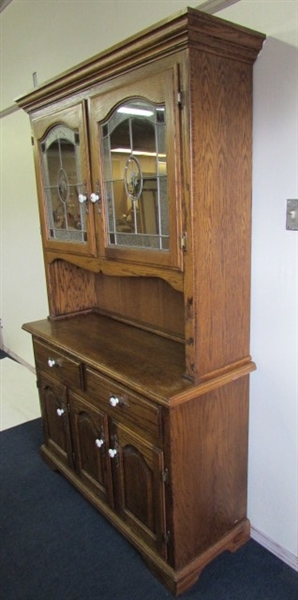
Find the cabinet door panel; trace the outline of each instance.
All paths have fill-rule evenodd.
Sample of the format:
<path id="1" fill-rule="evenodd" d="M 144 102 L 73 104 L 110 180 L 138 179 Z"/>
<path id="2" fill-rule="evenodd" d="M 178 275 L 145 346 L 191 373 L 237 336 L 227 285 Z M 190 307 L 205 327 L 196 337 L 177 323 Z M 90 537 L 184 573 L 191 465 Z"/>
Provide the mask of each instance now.
<path id="1" fill-rule="evenodd" d="M 101 410 L 96 409 L 74 394 L 70 393 L 71 418 L 75 458 L 76 470 L 86 485 L 92 489 L 101 499 L 113 505 L 112 492 L 112 484 L 110 463 L 107 459 L 108 424 L 107 417 Z"/>
<path id="2" fill-rule="evenodd" d="M 38 119 L 32 123 L 35 137 L 35 152 L 36 170 L 44 246 L 49 249 L 61 250 L 65 252 L 87 255 L 95 255 L 95 242 L 93 209 L 92 204 L 89 200 L 91 192 L 87 135 L 84 105 L 78 104 Z"/>
<path id="3" fill-rule="evenodd" d="M 179 188 L 180 176 L 179 161 L 179 110 L 177 105 L 178 83 L 178 66 L 151 75 L 146 70 L 138 72 L 138 78 L 129 76 L 123 79 L 123 86 L 90 99 L 90 108 L 92 147 L 94 170 L 94 180 L 101 181 L 103 221 L 98 223 L 105 228 L 100 235 L 100 252 L 104 257 L 144 264 L 180 268 L 182 259 L 178 240 L 181 229 L 180 219 Z"/>
<path id="4" fill-rule="evenodd" d="M 113 468 L 115 499 L 116 508 L 125 522 L 150 546 L 156 549 L 161 555 L 166 556 L 165 533 L 165 509 L 164 484 L 162 478 L 163 466 L 163 455 L 162 451 L 142 440 L 120 424 L 113 421 L 111 425 L 111 433 L 110 437 L 111 449 L 115 454 L 111 460 Z"/>
<path id="5" fill-rule="evenodd" d="M 42 377 L 39 381 L 39 389 L 41 409 L 45 436 L 45 442 L 49 449 L 57 455 L 64 462 L 69 466 L 73 466 L 71 438 L 70 433 L 70 427 L 67 403 L 67 392 L 66 387 L 46 377 Z"/>

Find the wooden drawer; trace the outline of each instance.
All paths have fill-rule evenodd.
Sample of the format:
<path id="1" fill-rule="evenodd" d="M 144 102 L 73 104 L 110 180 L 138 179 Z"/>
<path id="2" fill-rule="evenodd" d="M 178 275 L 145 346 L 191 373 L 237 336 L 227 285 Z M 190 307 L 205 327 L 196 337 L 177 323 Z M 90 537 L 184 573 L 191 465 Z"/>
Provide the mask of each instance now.
<path id="1" fill-rule="evenodd" d="M 80 362 L 74 358 L 64 354 L 54 347 L 48 345 L 34 339 L 33 344 L 37 370 L 49 375 L 58 382 L 63 383 L 73 388 L 81 388 L 82 376 L 81 378 L 82 366 Z"/>
<path id="2" fill-rule="evenodd" d="M 118 384 L 87 367 L 86 369 L 85 386 L 89 401 L 98 405 L 110 416 L 120 423 L 152 442 L 157 443 L 161 438 L 161 414 L 160 407 L 131 391 L 127 388 Z"/>

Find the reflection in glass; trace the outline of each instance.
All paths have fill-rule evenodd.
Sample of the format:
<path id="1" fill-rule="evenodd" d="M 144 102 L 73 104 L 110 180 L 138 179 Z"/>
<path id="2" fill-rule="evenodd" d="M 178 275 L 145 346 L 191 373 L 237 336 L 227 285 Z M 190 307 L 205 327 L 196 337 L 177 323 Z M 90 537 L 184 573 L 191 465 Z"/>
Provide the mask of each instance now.
<path id="1" fill-rule="evenodd" d="M 53 127 L 40 146 L 41 151 L 45 196 L 46 196 L 46 209 L 48 232 L 49 238 L 69 242 L 78 242 L 83 243 L 87 242 L 86 221 L 86 207 L 79 202 L 79 195 L 84 193 L 84 185 L 82 179 L 80 153 L 80 141 L 78 132 L 62 125 Z"/>
<path id="2" fill-rule="evenodd" d="M 166 148 L 166 122 L 164 105 L 156 105 L 140 100 L 128 101 L 116 109 L 107 121 L 101 125 L 103 161 L 103 171 L 108 230 L 109 245 L 125 246 L 169 250 L 169 211 L 167 177 Z"/>

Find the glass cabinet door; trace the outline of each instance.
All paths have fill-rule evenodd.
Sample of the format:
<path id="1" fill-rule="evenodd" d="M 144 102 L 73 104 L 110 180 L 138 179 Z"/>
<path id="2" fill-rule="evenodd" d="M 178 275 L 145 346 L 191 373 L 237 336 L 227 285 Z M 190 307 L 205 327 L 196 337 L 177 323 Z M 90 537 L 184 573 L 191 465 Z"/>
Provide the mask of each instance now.
<path id="1" fill-rule="evenodd" d="M 38 122 L 39 138 L 38 142 L 41 177 L 44 234 L 46 246 L 63 249 L 67 252 L 93 253 L 94 239 L 94 229 L 92 205 L 89 201 L 90 194 L 88 157 L 86 152 L 87 146 L 85 138 L 85 132 L 82 106 L 78 105 L 55 115 L 55 121 L 45 118 L 42 122 Z"/>
<path id="2" fill-rule="evenodd" d="M 93 140 L 94 178 L 101 181 L 103 220 L 104 229 L 101 238 L 105 243 L 101 250 L 105 256 L 122 260 L 175 267 L 179 266 L 178 234 L 180 213 L 179 208 L 179 150 L 177 146 L 179 121 L 175 83 L 174 70 L 170 70 L 125 86 L 107 94 L 93 98 L 91 102 L 91 115 L 93 126 Z"/>
<path id="3" fill-rule="evenodd" d="M 130 100 L 118 106 L 107 121 L 101 125 L 104 195 L 106 202 L 108 245 L 113 246 L 149 248 L 168 251 L 170 235 L 169 226 L 169 204 L 167 178 L 166 132 L 166 113 L 164 104 L 156 106 L 148 101 L 138 100 Z"/>

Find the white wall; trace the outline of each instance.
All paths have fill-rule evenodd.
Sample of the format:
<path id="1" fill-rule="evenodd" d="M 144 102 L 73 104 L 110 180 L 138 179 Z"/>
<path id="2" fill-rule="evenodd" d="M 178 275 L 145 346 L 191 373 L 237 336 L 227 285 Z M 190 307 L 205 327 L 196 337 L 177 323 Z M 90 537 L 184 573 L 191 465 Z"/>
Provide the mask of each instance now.
<path id="1" fill-rule="evenodd" d="M 218 16 L 266 32 L 268 37 L 254 68 L 253 192 L 251 353 L 259 368 L 251 377 L 249 481 L 249 517 L 255 530 L 255 537 L 266 544 L 298 569 L 298 333 L 298 231 L 286 231 L 286 199 L 298 197 L 298 1 L 247 0 L 221 12 Z"/>
<path id="2" fill-rule="evenodd" d="M 294 565 L 298 555 L 297 442 L 297 379 L 298 233 L 285 230 L 286 198 L 298 198 L 297 172 L 298 156 L 297 90 L 298 44 L 298 0 L 243 0 L 217 15 L 270 35 L 255 66 L 254 107 L 253 248 L 252 289 L 252 355 L 259 369 L 251 377 L 251 410 L 249 476 L 249 514 L 256 538 L 260 531 L 260 541 Z M 32 73 L 36 71 L 40 83 L 111 45 L 185 6 L 196 6 L 200 1 L 178 0 L 147 2 L 143 0 L 106 0 L 75 2 L 49 2 L 42 0 L 13 0 L 1 15 L 1 42 L 2 77 L 1 96 L 2 110 L 11 105 L 15 97 L 24 93 L 32 87 Z M 1 226 L 2 261 L 1 266 L 2 304 L 0 315 L 3 320 L 5 346 L 28 362 L 33 363 L 30 336 L 20 330 L 23 322 L 46 317 L 47 305 L 38 219 L 29 122 L 26 113 L 18 112 L 2 119 Z"/>
<path id="3" fill-rule="evenodd" d="M 286 198 L 298 198 L 298 93 L 297 67 L 298 63 L 298 49 L 270 37 L 255 71 L 254 173 L 253 222 L 252 338 L 250 344 L 259 369 L 251 381 L 250 506 L 250 516 L 257 529 L 265 528 L 269 536 L 297 556 L 297 522 L 298 514 L 297 483 L 298 479 L 297 466 L 298 428 L 297 416 L 298 314 L 298 232 L 286 230 Z M 284 526 L 284 515 L 287 515 L 287 527 Z"/>

